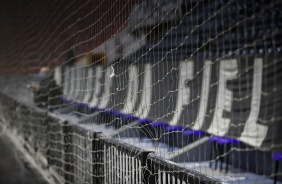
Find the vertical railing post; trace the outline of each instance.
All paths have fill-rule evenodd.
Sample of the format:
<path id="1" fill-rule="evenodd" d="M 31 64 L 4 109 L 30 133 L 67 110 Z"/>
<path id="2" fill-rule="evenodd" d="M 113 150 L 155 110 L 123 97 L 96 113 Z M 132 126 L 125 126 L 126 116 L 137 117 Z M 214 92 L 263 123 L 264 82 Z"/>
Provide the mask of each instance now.
<path id="1" fill-rule="evenodd" d="M 107 174 L 105 173 L 104 172 L 104 157 L 103 150 L 104 152 L 104 147 L 102 139 L 101 140 L 99 136 L 96 135 L 101 134 L 96 132 L 91 134 L 92 138 L 92 148 L 91 152 L 92 156 L 92 175 L 93 173 L 92 179 L 94 184 L 97 183 L 104 183 L 104 174 Z"/>
<path id="2" fill-rule="evenodd" d="M 65 183 L 73 183 L 74 181 L 74 177 L 73 173 L 74 169 L 73 162 L 73 157 L 72 152 L 73 154 L 72 143 L 72 128 L 67 121 L 64 121 L 62 126 L 63 146 L 63 166 Z"/>
<path id="3" fill-rule="evenodd" d="M 156 173 L 155 163 L 154 165 L 153 162 L 147 155 L 146 163 L 147 167 L 147 171 L 146 172 L 148 173 L 145 173 L 145 177 L 149 179 L 148 180 L 147 183 L 150 184 L 155 184 L 158 180 L 158 173 Z"/>
<path id="4" fill-rule="evenodd" d="M 93 153 L 92 155 L 93 149 L 93 141 L 95 137 L 95 133 L 93 132 L 87 131 L 86 134 L 86 152 L 85 156 L 86 162 L 86 179 L 89 184 L 93 184 L 94 183 L 93 178 L 94 171 L 93 168 Z"/>
<path id="5" fill-rule="evenodd" d="M 151 174 L 150 171 L 151 168 L 146 167 L 149 166 L 146 164 L 148 164 L 147 160 L 148 154 L 151 152 L 143 152 L 142 155 L 141 162 L 143 167 L 142 171 L 143 175 L 143 180 L 144 184 L 149 184 L 150 182 L 149 178 Z"/>

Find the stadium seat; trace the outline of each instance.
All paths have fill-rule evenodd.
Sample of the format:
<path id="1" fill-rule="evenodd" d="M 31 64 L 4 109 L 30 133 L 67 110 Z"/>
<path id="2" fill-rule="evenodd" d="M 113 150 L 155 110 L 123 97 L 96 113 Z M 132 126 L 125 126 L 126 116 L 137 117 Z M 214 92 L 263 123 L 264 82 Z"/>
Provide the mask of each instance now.
<path id="1" fill-rule="evenodd" d="M 281 161 L 282 159 L 282 152 L 276 152 L 278 153 L 274 153 L 272 154 L 272 158 L 276 163 L 275 164 L 274 179 L 274 184 L 278 183 L 277 182 L 277 174 L 279 166 L 279 161 Z"/>
<path id="2" fill-rule="evenodd" d="M 113 121 L 115 117 L 115 113 L 117 113 L 113 110 L 111 109 L 104 109 L 106 110 L 102 110 L 99 114 L 98 116 L 99 116 L 98 122 L 99 120 L 98 124 L 102 124 L 107 126 L 111 126 L 112 125 L 112 121 Z"/>
<path id="3" fill-rule="evenodd" d="M 87 104 L 80 102 L 76 102 L 75 105 L 74 111 L 75 111 L 79 112 L 76 114 L 82 113 L 80 114 L 84 114 L 87 108 L 88 108 Z"/>
<path id="4" fill-rule="evenodd" d="M 157 141 L 159 141 L 162 136 L 166 130 L 166 127 L 170 126 L 167 123 L 163 122 L 156 121 L 158 122 L 154 122 L 150 123 L 147 127 L 146 125 L 146 136 L 151 139 Z"/>
<path id="5" fill-rule="evenodd" d="M 164 138 L 165 144 L 166 142 L 169 146 L 169 150 L 172 150 L 174 146 L 175 147 L 182 147 L 187 144 L 186 143 L 183 136 L 184 127 L 180 125 L 175 125 L 173 126 L 169 126 L 166 128 L 167 134 L 165 134 Z"/>
<path id="6" fill-rule="evenodd" d="M 64 97 L 61 97 L 61 101 L 62 99 L 63 103 L 68 104 L 72 102 L 73 101 Z"/>
<path id="7" fill-rule="evenodd" d="M 101 123 L 107 126 L 110 126 L 115 128 L 116 129 L 120 128 L 123 126 L 127 125 L 132 122 L 138 120 L 139 118 L 133 115 L 129 114 L 124 114 L 114 110 L 110 109 L 105 109 L 107 110 L 100 110 L 100 115 L 99 113 Z"/>
<path id="8" fill-rule="evenodd" d="M 183 133 L 184 136 L 186 141 L 187 141 L 187 144 L 189 144 L 193 142 L 206 135 L 207 134 L 203 131 L 199 130 L 185 130 Z"/>
<path id="9" fill-rule="evenodd" d="M 145 118 L 146 119 L 141 119 L 138 121 L 139 127 L 139 131 L 138 129 L 140 139 L 143 139 L 149 137 L 148 128 L 153 121 L 149 119 Z"/>
<path id="10" fill-rule="evenodd" d="M 158 141 L 159 141 L 165 132 L 167 127 L 170 125 L 166 124 L 168 123 L 162 122 L 156 121 L 158 122 L 154 122 L 150 125 L 152 126 L 148 126 L 151 128 L 151 132 L 150 130 L 152 138 Z"/>
<path id="11" fill-rule="evenodd" d="M 229 160 L 228 154 L 225 156 L 224 155 L 224 154 L 229 152 L 231 148 L 232 145 L 239 144 L 239 141 L 237 140 L 225 137 L 217 136 L 212 136 L 212 137 L 208 139 L 210 140 L 208 141 L 212 143 L 211 149 L 210 160 L 210 169 L 212 166 L 212 160 L 216 159 L 215 164 L 215 169 L 217 169 L 217 158 L 218 156 L 221 163 L 220 167 L 220 171 L 222 171 L 223 164 L 224 158 L 225 158 L 226 167 L 225 168 L 226 173 L 228 172 L 228 168 Z"/>
<path id="12" fill-rule="evenodd" d="M 119 112 L 115 112 L 114 115 L 115 117 L 113 121 L 112 126 L 116 129 L 121 128 L 123 126 L 127 125 L 132 122 L 135 121 L 139 120 L 139 118 L 133 115 L 129 114 L 124 114 Z"/>

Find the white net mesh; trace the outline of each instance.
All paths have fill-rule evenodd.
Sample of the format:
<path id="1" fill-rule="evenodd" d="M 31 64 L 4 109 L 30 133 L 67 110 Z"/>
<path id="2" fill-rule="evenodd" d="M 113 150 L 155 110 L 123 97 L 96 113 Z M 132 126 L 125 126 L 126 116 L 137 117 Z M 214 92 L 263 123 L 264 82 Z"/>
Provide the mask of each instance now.
<path id="1" fill-rule="evenodd" d="M 270 183 L 282 181 L 279 162 L 282 158 L 281 147 L 281 72 L 282 68 L 281 55 L 282 38 L 281 31 L 282 22 L 281 1 L 227 0 L 211 1 L 181 0 L 165 1 L 167 0 L 133 1 L 124 0 L 84 1 L 75 0 L 71 2 L 59 1 L 30 1 L 25 4 L 18 1 L 14 4 L 8 1 L 1 2 L 1 23 L 3 27 L 0 36 L 1 54 L 0 58 L 1 114 L 1 123 L 10 130 L 18 132 L 15 136 L 29 146 L 29 154 L 37 155 L 35 158 L 51 177 L 59 182 L 72 183 L 239 183 Z M 40 75 L 34 74 L 40 70 Z M 27 89 L 26 85 L 34 89 Z"/>

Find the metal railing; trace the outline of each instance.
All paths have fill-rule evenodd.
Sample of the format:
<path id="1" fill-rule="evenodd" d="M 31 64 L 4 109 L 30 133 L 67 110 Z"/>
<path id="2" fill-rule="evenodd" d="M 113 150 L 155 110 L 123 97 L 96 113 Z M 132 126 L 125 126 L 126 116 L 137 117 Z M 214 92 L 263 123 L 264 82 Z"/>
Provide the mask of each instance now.
<path id="1" fill-rule="evenodd" d="M 6 126 L 19 132 L 18 138 L 23 140 L 24 144 L 27 144 L 33 151 L 29 150 L 30 154 L 40 153 L 42 157 L 47 160 L 46 172 L 50 172 L 58 183 L 87 183 L 91 184 L 100 183 L 146 183 L 150 184 L 161 183 L 219 183 L 221 182 L 202 174 L 192 169 L 188 169 L 180 166 L 173 162 L 169 161 L 157 156 L 152 152 L 147 151 L 126 143 L 114 138 L 104 136 L 100 132 L 96 132 L 80 125 L 66 120 L 54 114 L 51 114 L 41 109 L 22 104 L 5 95 L 0 94 L 1 112 L 1 116 L 5 118 L 8 124 Z"/>

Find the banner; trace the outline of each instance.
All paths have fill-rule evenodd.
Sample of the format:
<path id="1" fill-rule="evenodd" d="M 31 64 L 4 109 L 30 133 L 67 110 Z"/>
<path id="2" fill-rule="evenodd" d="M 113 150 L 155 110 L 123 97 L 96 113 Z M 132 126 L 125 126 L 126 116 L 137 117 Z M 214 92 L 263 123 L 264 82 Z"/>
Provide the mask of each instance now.
<path id="1" fill-rule="evenodd" d="M 243 58 L 230 58 L 219 60 L 186 60 L 178 62 L 174 62 L 166 60 L 160 62 L 120 63 L 113 66 L 114 70 L 114 77 L 110 77 L 113 69 L 97 67 L 93 71 L 98 71 L 98 75 L 101 79 L 97 81 L 97 85 L 93 94 L 97 94 L 96 98 L 92 98 L 92 102 L 96 101 L 95 105 L 99 107 L 113 109 L 126 113 L 133 114 L 141 118 L 149 118 L 155 121 L 164 121 L 172 125 L 181 125 L 187 128 L 199 130 L 203 130 L 213 135 L 227 136 L 236 138 L 250 145 L 258 147 L 270 148 L 281 143 L 282 138 L 279 132 L 281 130 L 282 104 L 282 76 L 279 72 L 282 68 L 281 58 L 272 59 L 271 57 L 247 57 Z"/>

